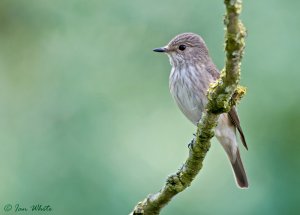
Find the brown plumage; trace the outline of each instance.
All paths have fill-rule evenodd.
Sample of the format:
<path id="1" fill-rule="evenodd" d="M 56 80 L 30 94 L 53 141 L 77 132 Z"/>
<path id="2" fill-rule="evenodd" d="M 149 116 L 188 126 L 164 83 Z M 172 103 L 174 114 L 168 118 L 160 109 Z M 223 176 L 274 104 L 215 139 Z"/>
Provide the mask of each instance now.
<path id="1" fill-rule="evenodd" d="M 207 98 L 207 92 L 210 83 L 214 82 L 220 75 L 218 70 L 211 59 L 208 50 L 204 41 L 199 35 L 192 33 L 183 33 L 172 39 L 165 47 L 154 49 L 157 52 L 163 52 L 167 54 L 170 60 L 172 67 L 169 80 L 170 91 L 175 101 L 182 112 L 193 124 L 197 125 L 201 117 L 203 111 L 208 101 Z M 232 168 L 235 174 L 237 183 L 241 188 L 248 188 L 248 183 L 247 178 L 240 155 L 236 137 L 236 129 L 239 133 L 243 144 L 247 149 L 246 141 L 241 127 L 239 118 L 235 107 L 233 107 L 229 113 L 221 114 L 215 132 L 217 138 L 226 152 L 232 165 Z"/>

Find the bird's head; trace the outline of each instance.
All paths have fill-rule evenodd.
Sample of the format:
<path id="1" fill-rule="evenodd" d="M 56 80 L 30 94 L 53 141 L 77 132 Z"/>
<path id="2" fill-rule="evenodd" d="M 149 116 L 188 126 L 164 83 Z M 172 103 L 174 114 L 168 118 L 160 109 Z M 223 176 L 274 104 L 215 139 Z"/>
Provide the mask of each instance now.
<path id="1" fill-rule="evenodd" d="M 198 35 L 194 33 L 185 33 L 175 36 L 166 46 L 154 49 L 153 51 L 158 52 L 166 53 L 168 56 L 170 60 L 171 65 L 175 66 L 179 64 L 182 64 L 203 62 L 209 58 L 208 54 L 208 50 L 203 39 Z"/>

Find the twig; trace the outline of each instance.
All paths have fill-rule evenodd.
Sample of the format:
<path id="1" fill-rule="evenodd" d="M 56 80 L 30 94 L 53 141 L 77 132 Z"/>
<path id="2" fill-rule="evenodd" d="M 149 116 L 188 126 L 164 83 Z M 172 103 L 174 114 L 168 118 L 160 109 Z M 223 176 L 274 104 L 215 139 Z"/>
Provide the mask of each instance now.
<path id="1" fill-rule="evenodd" d="M 200 121 L 198 125 L 196 135 L 189 146 L 189 156 L 181 168 L 174 174 L 170 175 L 167 179 L 165 184 L 161 190 L 155 194 L 151 194 L 142 201 L 138 203 L 130 214 L 133 215 L 155 215 L 160 213 L 160 211 L 174 196 L 188 187 L 202 168 L 202 164 L 207 152 L 210 147 L 210 140 L 214 135 L 214 131 L 220 114 L 223 113 L 228 112 L 231 108 L 241 98 L 245 91 L 243 88 L 238 88 L 238 84 L 240 79 L 240 66 L 245 45 L 244 39 L 246 35 L 245 29 L 242 23 L 239 19 L 239 15 L 241 11 L 242 5 L 241 0 L 223 0 L 226 7 L 226 13 L 224 23 L 226 27 L 225 40 L 226 62 L 225 67 L 222 71 L 219 79 L 215 83 L 211 85 L 208 91 L 208 103 L 206 109 L 203 113 Z"/>

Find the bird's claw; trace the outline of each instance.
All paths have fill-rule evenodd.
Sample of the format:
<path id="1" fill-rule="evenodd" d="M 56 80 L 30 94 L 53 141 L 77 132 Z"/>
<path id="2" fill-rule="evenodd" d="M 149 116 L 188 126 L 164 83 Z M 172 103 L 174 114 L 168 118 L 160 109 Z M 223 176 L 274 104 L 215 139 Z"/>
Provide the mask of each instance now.
<path id="1" fill-rule="evenodd" d="M 188 144 L 188 148 L 191 150 L 193 150 L 194 144 L 194 140 L 193 140 Z"/>

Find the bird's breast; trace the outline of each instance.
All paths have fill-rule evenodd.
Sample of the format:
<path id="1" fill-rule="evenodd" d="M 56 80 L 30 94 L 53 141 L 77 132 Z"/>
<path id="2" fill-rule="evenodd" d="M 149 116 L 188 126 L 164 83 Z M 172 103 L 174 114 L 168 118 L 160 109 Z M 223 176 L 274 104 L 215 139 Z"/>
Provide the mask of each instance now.
<path id="1" fill-rule="evenodd" d="M 196 125 L 200 119 L 205 106 L 207 103 L 207 95 L 206 95 L 209 84 L 213 79 L 207 71 L 206 72 L 204 67 L 199 66 L 197 67 L 183 66 L 178 68 L 173 67 L 170 75 L 169 82 L 170 91 L 175 101 L 180 109 L 186 117 Z"/>

